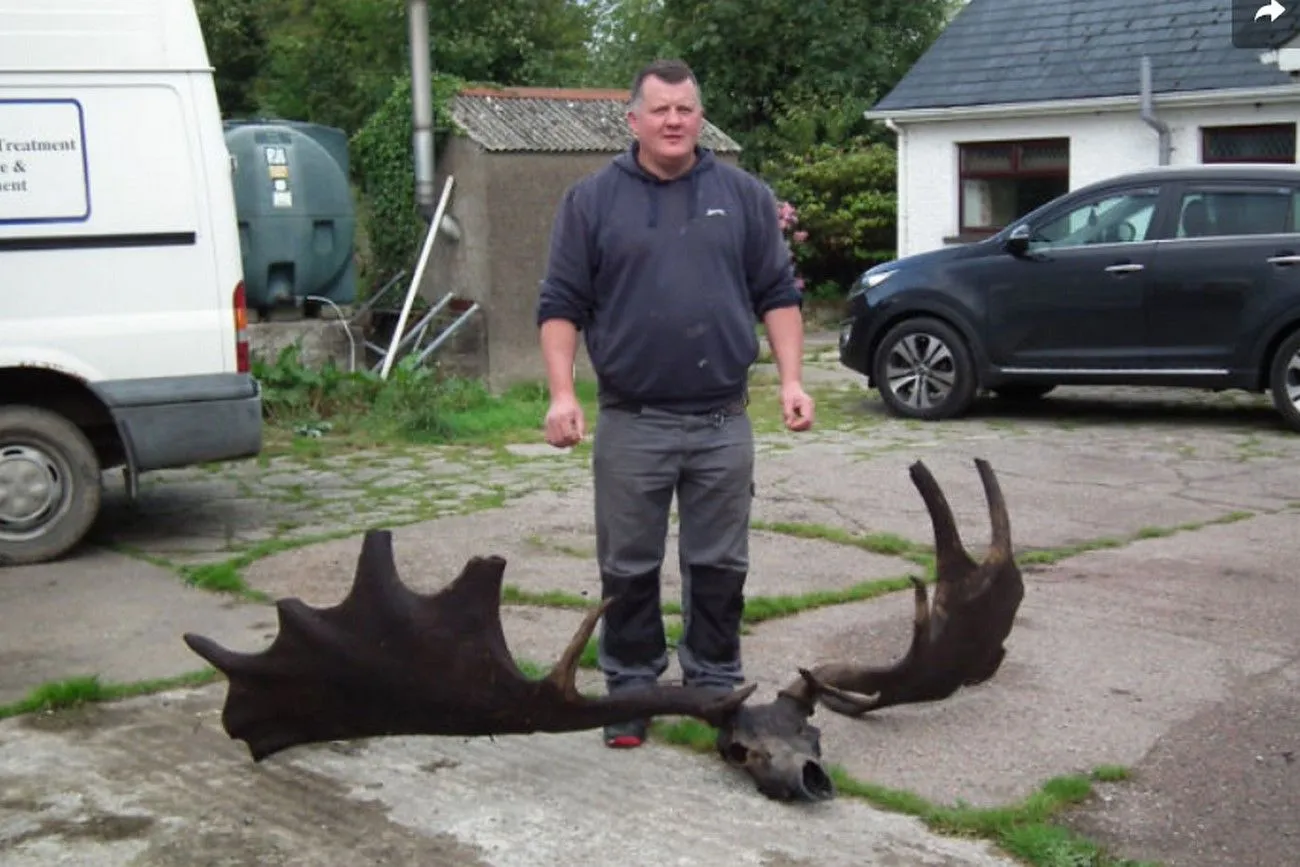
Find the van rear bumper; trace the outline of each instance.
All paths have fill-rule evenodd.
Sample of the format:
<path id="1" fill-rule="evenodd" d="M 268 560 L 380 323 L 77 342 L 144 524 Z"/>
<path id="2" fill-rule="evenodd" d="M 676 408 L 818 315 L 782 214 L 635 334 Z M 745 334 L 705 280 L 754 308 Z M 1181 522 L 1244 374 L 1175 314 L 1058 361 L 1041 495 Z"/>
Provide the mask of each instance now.
<path id="1" fill-rule="evenodd" d="M 113 414 L 135 471 L 146 471 L 257 456 L 262 447 L 262 397 L 259 383 L 249 374 L 214 374 L 197 376 L 151 378 L 100 382 L 92 386 Z"/>

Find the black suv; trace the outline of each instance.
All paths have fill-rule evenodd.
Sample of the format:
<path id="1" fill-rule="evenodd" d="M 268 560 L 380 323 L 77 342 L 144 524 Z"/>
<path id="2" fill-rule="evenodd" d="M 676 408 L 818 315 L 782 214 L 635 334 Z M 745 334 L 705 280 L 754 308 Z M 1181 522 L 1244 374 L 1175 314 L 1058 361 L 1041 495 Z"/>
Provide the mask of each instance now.
<path id="1" fill-rule="evenodd" d="M 1271 391 L 1276 408 L 1291 427 L 1300 430 L 1300 168 L 1274 165 L 1209 165 L 1155 169 L 1116 177 L 1075 190 L 1035 210 L 986 240 L 906 257 L 870 268 L 853 285 L 840 337 L 840 362 L 867 376 L 893 414 L 932 421 L 962 415 L 981 390 L 1016 399 L 1042 396 L 1058 385 L 1147 385 Z"/>

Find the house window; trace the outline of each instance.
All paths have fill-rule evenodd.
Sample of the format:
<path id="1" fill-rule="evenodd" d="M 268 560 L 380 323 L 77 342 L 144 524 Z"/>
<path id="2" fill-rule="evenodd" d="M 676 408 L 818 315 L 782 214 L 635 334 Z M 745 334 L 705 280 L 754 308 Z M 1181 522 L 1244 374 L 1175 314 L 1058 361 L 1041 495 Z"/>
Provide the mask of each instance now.
<path id="1" fill-rule="evenodd" d="M 1285 124 L 1202 127 L 1202 163 L 1227 163 L 1238 162 L 1261 163 L 1296 163 L 1296 123 Z"/>
<path id="2" fill-rule="evenodd" d="M 1069 139 L 1061 139 L 967 143 L 959 144 L 960 185 L 959 192 L 960 233 L 965 236 L 991 234 L 1032 210 L 1067 192 L 1069 188 Z"/>

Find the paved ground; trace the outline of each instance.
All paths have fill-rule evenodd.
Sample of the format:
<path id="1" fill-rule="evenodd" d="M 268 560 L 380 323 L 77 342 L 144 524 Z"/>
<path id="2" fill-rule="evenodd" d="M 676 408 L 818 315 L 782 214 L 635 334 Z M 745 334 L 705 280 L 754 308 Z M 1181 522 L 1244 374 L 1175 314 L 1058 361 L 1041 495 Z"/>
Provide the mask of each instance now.
<path id="1" fill-rule="evenodd" d="M 989 529 L 973 457 L 990 459 L 1007 494 L 1017 552 L 1077 550 L 1050 565 L 1026 566 L 1027 593 L 1003 669 L 991 683 L 939 704 L 892 709 L 864 722 L 819 715 L 827 757 L 858 777 L 944 803 L 1001 804 L 1025 797 L 1050 777 L 1110 764 L 1132 767 L 1134 779 L 1107 787 L 1066 821 L 1120 855 L 1180 865 L 1292 865 L 1300 827 L 1298 590 L 1300 438 L 1284 431 L 1263 399 L 1133 390 L 1064 390 L 1031 407 L 983 403 L 971 419 L 939 426 L 891 421 L 831 365 L 813 365 L 808 378 L 843 389 L 824 399 L 826 425 L 809 436 L 763 435 L 750 595 L 771 596 L 837 589 L 918 570 L 912 562 L 825 539 L 832 532 L 891 534 L 928 545 L 929 522 L 906 471 L 917 457 L 930 465 L 952 504 L 968 547 L 978 553 Z M 294 749 L 256 766 L 219 728 L 224 684 L 0 723 L 0 862 L 11 864 L 819 864 L 1012 864 L 986 843 L 936 836 L 916 821 L 845 799 L 810 809 L 769 804 L 714 758 L 659 744 L 631 754 L 602 750 L 594 733 L 489 739 L 397 739 Z M 96 673 L 115 683 L 186 672 L 200 666 L 178 635 L 195 629 L 247 650 L 264 646 L 275 630 L 268 608 L 185 587 L 175 570 L 230 560 L 258 591 L 330 605 L 346 592 L 364 528 L 392 525 L 399 568 L 408 584 L 425 591 L 446 582 L 475 553 L 507 556 L 506 584 L 528 591 L 596 592 L 586 455 L 523 447 L 507 461 L 485 452 L 429 449 L 329 458 L 286 459 L 154 477 L 134 510 L 113 494 L 95 545 L 65 563 L 0 572 L 0 705 L 47 680 Z M 756 624 L 745 638 L 746 667 L 764 701 L 802 665 L 836 657 L 886 663 L 905 647 L 911 599 L 895 594 Z M 509 605 L 503 619 L 514 652 L 540 662 L 554 659 L 578 621 L 576 611 Z M 670 547 L 667 594 L 679 587 Z"/>

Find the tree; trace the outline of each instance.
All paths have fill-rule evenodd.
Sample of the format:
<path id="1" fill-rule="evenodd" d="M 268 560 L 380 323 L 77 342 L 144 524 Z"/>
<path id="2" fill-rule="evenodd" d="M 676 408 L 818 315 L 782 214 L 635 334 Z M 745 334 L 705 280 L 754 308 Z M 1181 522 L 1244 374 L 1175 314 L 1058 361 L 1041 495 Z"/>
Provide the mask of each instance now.
<path id="1" fill-rule="evenodd" d="M 585 80 L 592 86 L 626 88 L 640 68 L 656 58 L 682 55 L 668 32 L 663 0 L 593 0 L 594 23 L 590 51 L 590 66 Z"/>
<path id="2" fill-rule="evenodd" d="M 277 0 L 267 67 L 259 91 L 266 109 L 279 116 L 325 123 L 354 133 L 390 94 L 396 81 L 409 72 L 407 0 Z M 579 0 L 438 0 L 429 4 L 432 64 L 434 71 L 473 81 L 488 81 L 502 85 L 535 84 L 563 85 L 578 82 L 587 65 L 586 46 L 591 34 L 593 12 Z"/>
<path id="3" fill-rule="evenodd" d="M 793 131 L 811 143 L 833 136 L 843 140 L 870 130 L 860 114 L 894 85 L 935 39 L 949 19 L 955 0 L 878 0 L 869 4 L 853 0 L 663 0 L 664 26 L 668 37 L 698 74 L 710 119 L 744 143 L 751 167 L 785 148 L 784 138 Z"/>
<path id="4" fill-rule="evenodd" d="M 267 39 L 256 0 L 198 0 L 196 6 L 210 61 L 213 65 L 216 90 L 223 115 L 227 117 L 251 114 L 256 111 L 255 85 L 266 57 Z"/>

